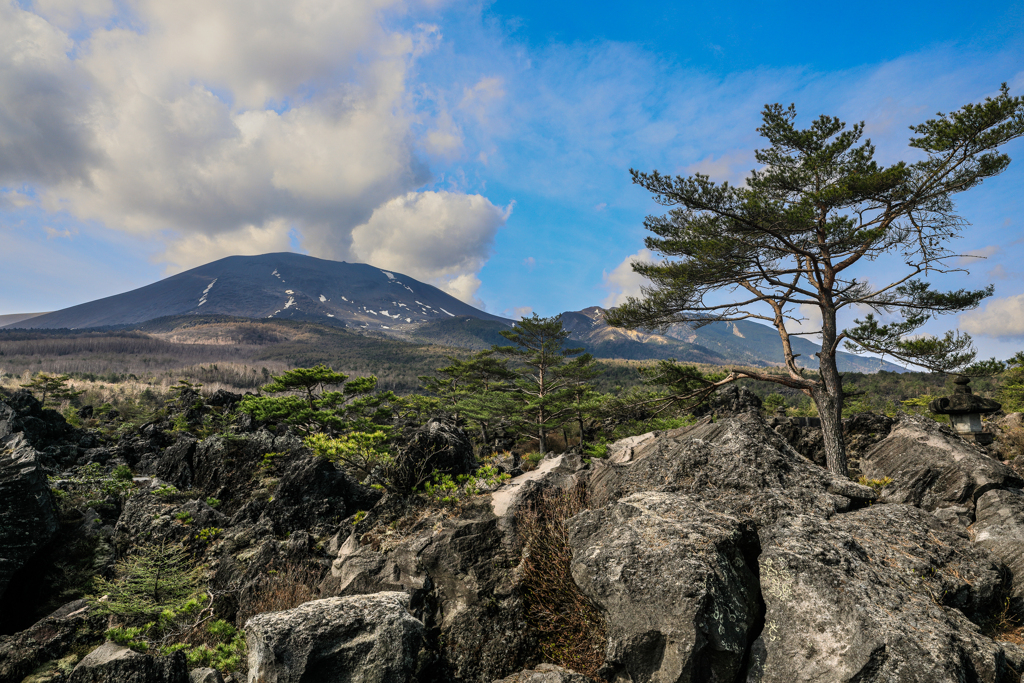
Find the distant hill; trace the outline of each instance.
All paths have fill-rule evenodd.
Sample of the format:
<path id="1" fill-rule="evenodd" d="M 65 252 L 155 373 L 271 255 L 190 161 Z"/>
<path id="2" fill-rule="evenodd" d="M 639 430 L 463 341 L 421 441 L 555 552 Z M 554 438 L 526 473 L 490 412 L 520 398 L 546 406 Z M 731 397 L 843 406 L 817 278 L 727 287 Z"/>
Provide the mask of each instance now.
<path id="1" fill-rule="evenodd" d="M 46 312 L 38 312 L 34 313 L 25 313 L 0 315 L 0 328 L 9 325 L 13 326 L 17 323 L 25 321 L 31 318 L 35 318 L 46 314 Z"/>
<path id="2" fill-rule="evenodd" d="M 458 316 L 468 316 L 511 324 L 508 320 L 486 313 L 460 301 L 437 288 L 404 275 L 367 265 L 325 260 L 295 253 L 274 253 L 257 256 L 232 256 L 192 269 L 138 289 L 14 323 L 8 327 L 33 328 L 91 328 L 132 324 L 169 316 L 215 314 L 257 319 L 271 318 L 309 320 L 360 329 L 402 330 L 411 325 Z"/>
<path id="3" fill-rule="evenodd" d="M 234 319 L 302 321 L 346 328 L 359 334 L 384 335 L 415 343 L 467 349 L 482 349 L 509 343 L 499 333 L 514 321 L 481 311 L 434 287 L 403 274 L 363 264 L 330 261 L 293 253 L 275 253 L 256 256 L 233 256 L 215 261 L 132 291 L 50 313 L 9 317 L 6 328 L 51 329 L 134 328 L 146 331 L 148 321 L 173 320 L 179 331 L 190 316 L 208 321 L 211 316 L 229 316 Z M 757 366 L 779 366 L 784 362 L 776 330 L 754 322 L 715 323 L 696 329 L 677 327 L 658 334 L 612 328 L 605 323 L 605 310 L 597 306 L 560 314 L 571 339 L 599 358 L 630 360 L 676 359 L 681 362 Z M 879 370 L 902 372 L 901 367 L 877 359 L 838 353 L 840 371 L 875 372 Z M 815 344 L 801 337 L 792 341 L 802 366 L 816 368 Z M 263 334 L 262 330 L 243 327 L 247 334 Z M 288 346 L 300 357 L 299 344 Z"/>

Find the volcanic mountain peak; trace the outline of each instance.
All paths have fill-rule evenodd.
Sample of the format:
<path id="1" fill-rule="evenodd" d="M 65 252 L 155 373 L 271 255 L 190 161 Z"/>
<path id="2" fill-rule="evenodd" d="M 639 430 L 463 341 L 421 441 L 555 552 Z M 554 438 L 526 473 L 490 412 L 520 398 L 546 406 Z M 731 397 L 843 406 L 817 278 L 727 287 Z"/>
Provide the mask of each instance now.
<path id="1" fill-rule="evenodd" d="M 273 253 L 256 256 L 231 256 L 178 274 L 139 289 L 61 310 L 18 323 L 20 327 L 47 328 L 79 328 L 131 324 L 162 317 L 195 314 L 220 314 L 251 318 L 303 318 L 352 327 L 391 330 L 434 320 L 466 315 L 488 320 L 511 322 L 479 310 L 454 298 L 435 287 L 400 273 L 384 270 L 370 265 L 331 261 L 294 253 Z"/>

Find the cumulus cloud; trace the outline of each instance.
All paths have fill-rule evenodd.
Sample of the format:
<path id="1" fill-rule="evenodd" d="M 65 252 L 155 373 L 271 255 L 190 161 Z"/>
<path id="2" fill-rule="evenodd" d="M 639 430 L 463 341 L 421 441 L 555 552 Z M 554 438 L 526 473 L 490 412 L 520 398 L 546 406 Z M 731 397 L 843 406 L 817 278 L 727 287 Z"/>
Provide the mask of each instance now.
<path id="1" fill-rule="evenodd" d="M 500 209 L 483 196 L 429 191 L 409 193 L 392 200 L 375 210 L 368 221 L 352 230 L 351 252 L 361 260 L 385 268 L 402 272 L 435 285 L 462 300 L 477 306 L 483 305 L 474 297 L 481 281 L 472 273 L 477 272 L 490 255 L 495 233 L 507 220 L 511 207 Z"/>
<path id="2" fill-rule="evenodd" d="M 971 334 L 993 337 L 1019 337 L 1024 336 L 1024 293 L 1012 296 L 990 299 L 982 309 L 968 312 L 960 316 L 960 327 Z"/>
<path id="3" fill-rule="evenodd" d="M 999 252 L 1001 247 L 995 245 L 991 245 L 983 248 L 967 251 L 955 261 L 956 265 L 962 267 L 976 265 L 982 260 L 990 257 Z"/>
<path id="4" fill-rule="evenodd" d="M 639 261 L 653 261 L 653 255 L 651 251 L 645 248 L 626 258 L 610 272 L 604 272 L 604 286 L 609 292 L 603 302 L 604 307 L 609 308 L 617 306 L 623 303 L 631 296 L 636 297 L 641 294 L 641 286 L 645 284 L 647 280 L 633 271 L 631 263 Z"/>
<path id="5" fill-rule="evenodd" d="M 287 250 L 293 233 L 306 251 L 318 257 L 366 261 L 439 283 L 459 297 L 470 301 L 480 284 L 477 275 L 507 214 L 480 195 L 415 191 L 431 179 L 428 161 L 462 153 L 462 129 L 443 106 L 420 107 L 424 95 L 407 84 L 417 59 L 434 48 L 441 38 L 436 26 L 421 24 L 402 30 L 389 28 L 382 16 L 408 9 L 403 0 L 228 0 L 221 2 L 141 0 L 127 4 L 103 0 L 39 0 L 29 5 L 0 0 L 0 206 L 25 200 L 15 192 L 16 183 L 33 183 L 38 207 L 163 243 L 162 258 L 173 272 L 229 254 Z M 473 107 L 501 95 L 497 82 L 482 82 L 464 94 L 459 107 Z"/>

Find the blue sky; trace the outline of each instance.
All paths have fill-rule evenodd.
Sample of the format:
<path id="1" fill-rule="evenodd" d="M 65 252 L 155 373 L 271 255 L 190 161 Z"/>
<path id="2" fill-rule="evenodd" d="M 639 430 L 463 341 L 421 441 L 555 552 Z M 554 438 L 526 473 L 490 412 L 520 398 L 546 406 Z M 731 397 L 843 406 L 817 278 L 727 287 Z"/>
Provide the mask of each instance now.
<path id="1" fill-rule="evenodd" d="M 27 0 L 0 5 L 0 232 L 6 252 L 0 279 L 0 313 L 51 310 L 131 289 L 221 256 L 291 249 L 327 258 L 363 261 L 409 274 L 501 315 L 533 310 L 544 315 L 617 301 L 638 286 L 627 265 L 643 248 L 643 216 L 659 209 L 629 178 L 628 168 L 686 174 L 698 171 L 737 183 L 753 167 L 760 110 L 768 102 L 795 103 L 802 123 L 824 113 L 864 122 L 883 162 L 914 158 L 906 126 L 994 93 L 1002 81 L 1024 95 L 1024 10 L 1019 3 L 559 3 L 505 0 L 488 3 L 401 0 L 200 2 Z M 1005 174 L 958 198 L 959 212 L 972 223 L 955 248 L 989 257 L 935 283 L 947 287 L 996 285 L 994 298 L 974 316 L 942 318 L 927 329 L 937 333 L 958 325 L 973 332 L 983 355 L 1009 356 L 1024 345 L 1024 233 L 1021 222 L 1024 145 L 1018 140 L 1005 150 L 1016 160 Z M 878 262 L 864 273 L 875 282 L 890 274 L 899 263 Z"/>

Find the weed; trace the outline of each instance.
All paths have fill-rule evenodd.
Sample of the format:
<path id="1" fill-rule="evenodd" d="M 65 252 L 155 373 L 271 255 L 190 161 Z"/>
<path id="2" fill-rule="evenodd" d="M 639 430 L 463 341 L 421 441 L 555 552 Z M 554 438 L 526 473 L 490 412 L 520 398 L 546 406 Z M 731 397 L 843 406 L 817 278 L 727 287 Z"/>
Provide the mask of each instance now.
<path id="1" fill-rule="evenodd" d="M 179 521 L 184 525 L 187 525 L 194 521 L 193 517 L 191 513 L 187 511 L 182 511 L 175 514 L 174 518 Z"/>
<path id="2" fill-rule="evenodd" d="M 520 585 L 526 606 L 528 625 L 539 637 L 542 656 L 550 661 L 595 679 L 604 659 L 606 642 L 606 624 L 598 606 L 580 591 L 571 574 L 572 551 L 568 541 L 567 520 L 586 508 L 586 492 L 583 485 L 568 489 L 547 491 L 532 505 L 517 515 L 517 525 L 524 545 L 523 564 Z"/>
<path id="3" fill-rule="evenodd" d="M 861 476 L 858 481 L 861 485 L 869 486 L 877 493 L 881 493 L 883 489 L 892 484 L 894 480 L 890 477 L 886 477 L 875 479 L 869 479 L 863 476 Z"/>

